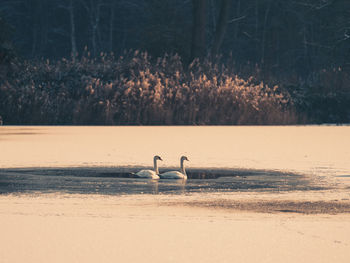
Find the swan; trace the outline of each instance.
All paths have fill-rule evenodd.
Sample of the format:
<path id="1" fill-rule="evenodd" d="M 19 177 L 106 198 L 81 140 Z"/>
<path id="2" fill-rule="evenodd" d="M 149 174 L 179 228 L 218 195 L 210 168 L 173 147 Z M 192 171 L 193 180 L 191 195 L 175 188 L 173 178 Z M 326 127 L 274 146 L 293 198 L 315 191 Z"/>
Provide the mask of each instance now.
<path id="1" fill-rule="evenodd" d="M 152 170 L 141 170 L 138 172 L 134 174 L 140 178 L 146 178 L 155 179 L 159 179 L 159 172 L 157 162 L 157 160 L 163 161 L 161 157 L 157 155 L 158 156 L 154 156 L 153 160 L 154 164 L 154 169 Z"/>
<path id="2" fill-rule="evenodd" d="M 180 163 L 181 169 L 180 171 L 170 171 L 163 173 L 159 175 L 161 179 L 182 179 L 186 180 L 187 179 L 187 175 L 185 170 L 184 161 L 189 161 L 187 157 L 186 156 L 182 156 L 180 159 Z"/>

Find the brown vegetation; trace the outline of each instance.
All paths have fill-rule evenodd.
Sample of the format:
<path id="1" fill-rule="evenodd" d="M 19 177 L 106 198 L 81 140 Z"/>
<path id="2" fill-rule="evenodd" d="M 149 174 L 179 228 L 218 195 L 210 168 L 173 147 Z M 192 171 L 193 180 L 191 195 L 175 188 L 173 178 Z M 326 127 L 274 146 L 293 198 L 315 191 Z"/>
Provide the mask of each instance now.
<path id="1" fill-rule="evenodd" d="M 252 77 L 245 80 L 235 75 L 233 67 L 213 63 L 208 60 L 200 63 L 196 59 L 190 66 L 185 66 L 178 55 L 166 55 L 153 61 L 146 52 L 124 52 L 123 56 L 116 58 L 112 55 L 101 53 L 98 58 L 91 58 L 88 52 L 79 59 L 73 60 L 63 59 L 55 62 L 45 61 L 26 61 L 19 65 L 17 70 L 8 75 L 7 79 L 0 83 L 0 113 L 7 124 L 86 124 L 109 125 L 147 125 L 228 124 L 289 124 L 298 122 L 291 98 L 288 93 L 277 86 L 271 87 L 254 81 Z"/>

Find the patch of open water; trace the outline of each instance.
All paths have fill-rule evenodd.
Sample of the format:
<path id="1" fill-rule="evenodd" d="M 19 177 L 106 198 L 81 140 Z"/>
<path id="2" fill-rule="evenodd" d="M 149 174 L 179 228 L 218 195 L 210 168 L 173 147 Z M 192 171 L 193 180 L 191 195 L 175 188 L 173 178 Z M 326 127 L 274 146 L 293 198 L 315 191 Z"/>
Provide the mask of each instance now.
<path id="1" fill-rule="evenodd" d="M 113 194 L 140 194 L 144 193 L 163 194 L 182 194 L 198 192 L 265 191 L 315 190 L 350 187 L 349 175 L 350 171 L 350 126 L 185 126 L 119 127 L 1 126 L 0 131 L 0 193 L 52 192 Z M 186 182 L 166 180 L 155 181 L 136 179 L 130 173 L 152 165 L 153 155 L 160 155 L 164 161 L 159 164 L 161 172 L 174 168 L 179 169 L 179 159 L 182 154 L 188 156 L 190 161 L 186 163 L 189 178 Z"/>
<path id="2" fill-rule="evenodd" d="M 19 193 L 34 193 L 38 192 L 42 193 L 57 192 L 64 193 L 97 194 L 115 195 L 126 194 L 176 194 L 197 193 L 220 192 L 255 191 L 283 191 L 300 190 L 300 191 L 329 189 L 329 185 L 313 178 L 296 174 L 275 171 L 251 170 L 215 169 L 189 169 L 187 173 L 189 180 L 154 180 L 135 178 L 131 173 L 141 168 L 110 168 L 106 167 L 90 168 L 83 168 L 57 168 L 53 169 L 41 168 L 34 168 L 0 169 L 0 194 Z"/>

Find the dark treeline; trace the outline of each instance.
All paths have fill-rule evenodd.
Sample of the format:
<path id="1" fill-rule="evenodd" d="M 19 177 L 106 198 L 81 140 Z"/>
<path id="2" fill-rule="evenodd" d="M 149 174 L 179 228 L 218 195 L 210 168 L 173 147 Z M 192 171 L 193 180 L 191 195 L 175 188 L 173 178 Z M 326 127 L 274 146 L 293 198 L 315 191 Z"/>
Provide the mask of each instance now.
<path id="1" fill-rule="evenodd" d="M 32 63 L 29 68 L 34 68 L 37 63 L 44 63 L 38 67 L 44 69 L 45 60 L 60 61 L 63 57 L 78 65 L 85 56 L 91 58 L 113 53 L 112 57 L 119 58 L 125 50 L 138 50 L 145 51 L 154 59 L 149 62 L 155 70 L 157 58 L 164 58 L 164 54 L 178 54 L 184 67 L 180 72 L 187 76 L 191 71 L 185 69 L 197 58 L 206 60 L 205 69 L 210 59 L 213 65 L 224 65 L 235 73 L 246 80 L 253 76 L 256 82 L 262 81 L 272 87 L 277 84 L 290 94 L 294 104 L 293 109 L 305 117 L 295 119 L 313 122 L 350 122 L 350 116 L 350 62 L 350 0 L 297 0 L 293 1 L 277 0 L 173 0 L 169 1 L 155 0 L 53 0 L 47 1 L 35 0 L 1 1 L 0 3 L 0 75 L 3 86 L 15 88 L 12 79 L 21 75 L 17 70 L 24 70 L 24 64 Z M 83 74 L 96 78 L 102 78 L 93 72 Z M 149 123 L 146 121 L 136 120 L 131 123 Z M 189 121 L 175 120 L 180 123 L 193 123 Z M 60 63 L 50 63 L 51 67 Z M 217 123 L 226 123 L 223 119 Z M 60 66 L 56 69 L 65 70 Z M 118 120 L 110 123 L 120 123 Z M 3 94 L 2 100 L 6 100 Z"/>
<path id="2" fill-rule="evenodd" d="M 36 0 L 27 0 L 11 1 L 1 0 L 0 12 L 13 29 L 13 42 L 20 54 L 28 58 L 58 58 L 70 56 L 71 52 L 81 53 L 86 45 L 93 54 L 112 51 L 117 53 L 127 49 L 136 49 L 147 50 L 153 57 L 161 56 L 165 53 L 177 53 L 185 60 L 190 58 L 191 43 L 195 11 L 202 17 L 194 26 L 201 27 L 201 22 L 205 31 L 201 40 L 205 52 L 214 51 L 221 54 L 231 53 L 236 62 L 245 63 L 258 63 L 260 67 L 265 67 L 277 71 L 291 70 L 302 76 L 308 75 L 315 70 L 332 67 L 350 67 L 350 0 L 298 0 L 294 1 L 276 0 L 233 0 L 229 1 L 177 0 L 166 1 L 158 0 L 52 0 L 48 1 Z M 222 45 L 218 48 L 218 41 L 222 37 Z M 220 23 L 226 26 L 223 30 Z M 226 12 L 222 12 L 223 5 Z"/>

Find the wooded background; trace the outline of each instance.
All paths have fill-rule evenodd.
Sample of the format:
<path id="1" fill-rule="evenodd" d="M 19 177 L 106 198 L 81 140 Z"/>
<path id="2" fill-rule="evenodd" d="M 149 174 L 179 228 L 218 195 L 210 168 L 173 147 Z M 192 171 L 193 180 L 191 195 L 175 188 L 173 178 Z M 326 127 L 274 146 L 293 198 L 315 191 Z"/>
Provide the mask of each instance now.
<path id="1" fill-rule="evenodd" d="M 221 54 L 225 56 L 231 53 L 236 63 L 243 64 L 258 64 L 261 69 L 281 73 L 285 72 L 294 73 L 301 77 L 306 77 L 316 70 L 330 67 L 343 69 L 350 66 L 350 1 L 346 0 L 223 0 L 219 1 L 209 0 L 126 0 L 52 0 L 48 1 L 36 0 L 2 0 L 0 4 L 0 14 L 11 27 L 12 33 L 11 40 L 18 54 L 26 58 L 55 58 L 68 57 L 72 54 L 81 54 L 86 45 L 93 56 L 103 51 L 119 53 L 126 49 L 136 49 L 147 50 L 153 57 L 161 56 L 165 53 L 178 53 L 183 59 L 188 60 L 209 54 Z"/>
<path id="2" fill-rule="evenodd" d="M 164 124 L 242 124 L 350 122 L 350 0 L 168 0 L 0 0 L 0 103 L 0 115 L 16 123 L 47 123 L 58 118 L 63 123 L 77 123 L 85 113 L 83 109 L 89 109 L 97 105 L 107 105 L 100 112 L 115 112 L 101 124 L 147 124 L 151 123 Z M 131 117 L 125 120 L 120 117 L 126 114 L 119 104 L 130 105 L 136 102 L 115 94 L 123 94 L 133 82 L 137 104 L 147 108 L 157 104 L 141 103 L 137 88 L 149 93 L 152 99 L 157 92 L 154 85 L 142 85 L 146 80 L 152 83 L 154 76 L 159 80 L 161 97 L 173 90 L 172 106 L 162 112 L 172 112 L 160 120 L 156 110 L 151 107 L 149 117 L 140 117 L 132 107 L 127 111 Z M 210 120 L 197 116 L 188 121 L 177 109 L 185 100 L 174 97 L 184 87 L 188 88 L 193 112 L 201 111 L 201 105 L 212 105 L 207 109 L 214 117 Z M 87 79 L 99 81 L 103 90 L 111 85 L 112 94 L 104 97 L 98 92 L 88 95 L 94 99 L 84 108 L 77 102 L 86 100 L 84 93 L 77 99 L 71 94 L 89 89 Z M 274 90 L 274 86 L 280 87 L 289 99 L 287 105 L 273 92 L 272 99 L 280 102 L 256 108 L 251 101 L 263 101 L 265 89 L 259 83 Z M 227 105 L 222 109 L 215 108 L 216 98 L 223 96 L 220 90 L 227 79 L 230 84 L 228 88 L 232 94 Z M 232 106 L 238 101 L 245 103 L 244 98 L 235 95 L 241 88 L 250 96 L 262 96 L 249 101 L 249 115 L 244 105 L 244 114 Z M 65 113 L 61 102 L 56 101 L 59 92 L 64 94 L 65 104 L 72 105 L 70 113 Z M 276 110 L 280 112 L 279 117 L 266 120 L 265 117 L 253 118 L 258 110 L 262 117 Z M 91 113 L 83 124 L 95 123 L 96 118 L 104 119 Z M 203 87 L 201 100 L 196 90 L 199 82 Z M 289 118 L 285 120 L 285 108 L 281 109 L 275 105 L 286 105 Z M 12 116 L 12 105 L 17 105 L 17 116 Z M 43 109 L 42 96 L 47 97 L 47 108 Z M 209 93 L 214 99 L 208 104 L 205 98 Z M 168 86 L 168 79 L 176 80 L 174 86 Z M 72 116 L 75 112 L 82 113 L 75 120 Z M 47 115 L 48 107 L 53 115 Z M 238 83 L 245 83 L 242 87 Z"/>

